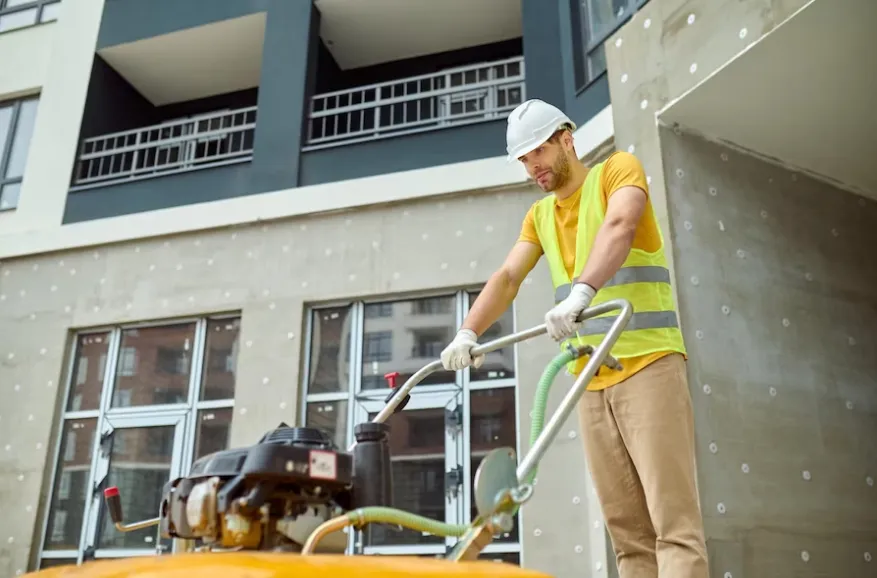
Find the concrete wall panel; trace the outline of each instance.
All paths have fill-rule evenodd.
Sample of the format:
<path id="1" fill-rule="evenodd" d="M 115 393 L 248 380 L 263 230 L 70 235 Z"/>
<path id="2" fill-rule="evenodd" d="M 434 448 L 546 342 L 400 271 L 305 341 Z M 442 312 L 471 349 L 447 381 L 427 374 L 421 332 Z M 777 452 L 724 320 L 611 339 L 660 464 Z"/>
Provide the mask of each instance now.
<path id="1" fill-rule="evenodd" d="M 15 58 L 3 58 L 3 65 L 0 69 L 0 101 L 21 95 L 36 92 L 44 85 L 54 36 L 57 26 L 55 22 L 6 32 L 0 35 L 0 54 L 15 55 Z"/>
<path id="2" fill-rule="evenodd" d="M 665 237 L 669 236 L 664 175 L 657 129 L 656 114 L 669 103 L 683 94 L 791 15 L 797 9 L 807 4 L 808 0 L 754 0 L 750 2 L 731 0 L 651 0 L 625 25 L 606 41 L 606 57 L 611 100 L 615 114 L 615 136 L 618 149 L 632 151 L 640 159 L 650 179 L 650 191 L 656 215 Z M 670 257 L 670 268 L 675 267 Z"/>
<path id="3" fill-rule="evenodd" d="M 689 373 L 696 415 L 700 491 L 714 575 L 760 577 L 844 575 L 873 576 L 866 554 L 877 552 L 877 494 L 873 485 L 877 464 L 874 440 L 877 435 L 877 290 L 877 268 L 868 249 L 877 243 L 877 203 L 699 138 L 662 128 L 661 138 L 680 302 L 690 356 Z"/>

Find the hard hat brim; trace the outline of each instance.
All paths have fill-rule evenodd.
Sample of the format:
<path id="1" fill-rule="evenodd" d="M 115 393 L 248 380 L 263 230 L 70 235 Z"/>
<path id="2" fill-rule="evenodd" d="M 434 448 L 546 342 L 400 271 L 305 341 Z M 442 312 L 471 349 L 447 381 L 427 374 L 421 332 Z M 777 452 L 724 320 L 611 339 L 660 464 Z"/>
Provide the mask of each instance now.
<path id="1" fill-rule="evenodd" d="M 571 121 L 561 123 L 543 140 L 534 142 L 522 148 L 513 155 L 512 153 L 507 153 L 507 162 L 511 163 L 517 161 L 519 157 L 526 155 L 545 143 L 556 132 L 566 125 L 569 125 L 569 129 L 571 133 L 574 133 L 577 127 L 575 123 Z"/>

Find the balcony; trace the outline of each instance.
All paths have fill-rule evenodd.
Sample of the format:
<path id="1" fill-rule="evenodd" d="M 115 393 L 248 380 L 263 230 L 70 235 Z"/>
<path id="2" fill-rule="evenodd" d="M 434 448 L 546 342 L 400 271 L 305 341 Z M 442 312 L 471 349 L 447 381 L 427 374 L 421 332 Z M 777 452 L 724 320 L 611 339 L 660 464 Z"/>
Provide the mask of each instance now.
<path id="1" fill-rule="evenodd" d="M 85 139 L 82 144 L 71 191 L 103 186 L 250 161 L 252 157 L 257 108 L 252 106 L 234 110 L 210 113 L 136 129 L 97 136 Z"/>
<path id="2" fill-rule="evenodd" d="M 314 150 L 500 119 L 504 118 L 511 110 L 525 99 L 525 78 L 523 56 L 498 61 L 448 69 L 439 73 L 416 76 L 316 95 L 311 99 L 308 117 L 305 150 Z"/>

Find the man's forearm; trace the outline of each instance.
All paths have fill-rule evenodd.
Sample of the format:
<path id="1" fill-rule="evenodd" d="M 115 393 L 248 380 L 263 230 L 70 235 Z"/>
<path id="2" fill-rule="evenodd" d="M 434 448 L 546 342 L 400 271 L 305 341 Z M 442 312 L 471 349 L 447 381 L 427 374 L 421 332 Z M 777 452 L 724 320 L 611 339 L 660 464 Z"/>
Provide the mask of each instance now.
<path id="1" fill-rule="evenodd" d="M 601 227 L 598 232 L 584 268 L 577 281 L 585 283 L 598 290 L 615 275 L 628 256 L 635 236 L 636 229 L 620 223 L 612 223 L 606 222 Z"/>
<path id="2" fill-rule="evenodd" d="M 511 305 L 517 294 L 519 287 L 509 276 L 500 271 L 494 274 L 488 281 L 476 300 L 471 306 L 468 314 L 460 329 L 470 329 L 479 337 L 498 320 Z"/>

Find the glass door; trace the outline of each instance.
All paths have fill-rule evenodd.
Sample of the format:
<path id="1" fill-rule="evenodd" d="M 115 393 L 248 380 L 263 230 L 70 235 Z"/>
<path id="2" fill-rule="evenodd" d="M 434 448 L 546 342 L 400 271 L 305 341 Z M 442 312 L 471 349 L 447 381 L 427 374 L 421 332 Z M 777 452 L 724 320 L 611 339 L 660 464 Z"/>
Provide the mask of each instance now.
<path id="1" fill-rule="evenodd" d="M 462 454 L 462 394 L 458 391 L 424 393 L 413 396 L 403 411 L 390 416 L 387 422 L 390 427 L 390 440 L 393 482 L 393 507 L 447 523 L 460 523 L 462 516 L 462 485 L 463 481 Z M 455 539 L 443 538 L 386 525 L 369 525 L 362 534 L 362 545 L 364 554 L 400 554 L 416 551 L 423 553 L 425 547 L 436 554 L 445 552 L 446 546 L 452 545 Z M 373 419 L 385 404 L 384 399 L 359 399 L 355 413 L 355 424 Z"/>
<path id="2" fill-rule="evenodd" d="M 103 490 L 116 485 L 119 489 L 125 523 L 158 517 L 163 487 L 171 479 L 180 475 L 184 441 L 185 412 L 178 412 L 146 418 L 139 416 L 107 417 L 102 424 L 95 475 L 95 492 L 90 513 L 87 551 L 95 558 L 111 558 L 148 555 L 154 555 L 159 547 L 166 551 L 171 547 L 171 540 L 160 540 L 157 526 L 126 533 L 116 530 L 103 502 Z"/>

